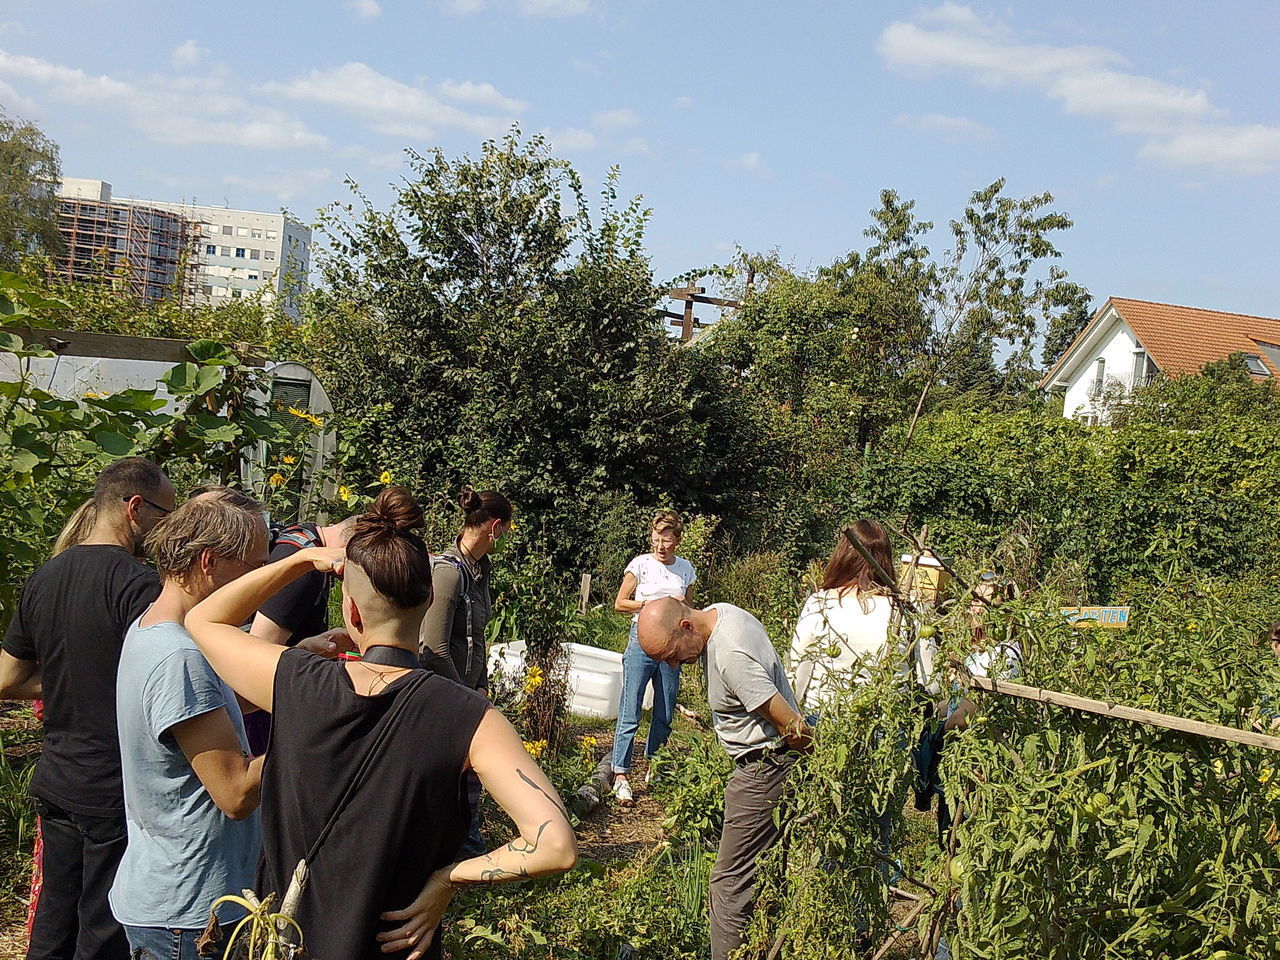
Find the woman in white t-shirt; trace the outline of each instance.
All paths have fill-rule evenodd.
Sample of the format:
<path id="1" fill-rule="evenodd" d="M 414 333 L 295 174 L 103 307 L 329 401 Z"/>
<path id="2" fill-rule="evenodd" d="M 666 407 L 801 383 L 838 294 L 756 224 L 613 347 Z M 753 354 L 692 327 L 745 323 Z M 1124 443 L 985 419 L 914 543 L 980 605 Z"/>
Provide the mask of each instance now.
<path id="1" fill-rule="evenodd" d="M 825 569 L 820 589 L 807 598 L 794 631 L 789 658 L 789 675 L 797 701 L 805 712 L 819 712 L 824 705 L 853 684 L 868 680 L 867 661 L 884 656 L 889 647 L 896 602 L 891 597 L 893 584 L 887 583 L 850 543 L 842 530 Z M 887 533 L 877 521 L 859 520 L 849 529 L 886 573 L 892 575 L 893 563 Z"/>
<path id="2" fill-rule="evenodd" d="M 654 660 L 644 653 L 637 640 L 636 624 L 639 612 L 647 601 L 665 597 L 676 597 L 690 603 L 691 588 L 697 577 L 690 561 L 675 555 L 685 529 L 679 515 L 669 508 L 657 511 L 651 522 L 650 552 L 636 557 L 627 565 L 615 603 L 615 610 L 632 613 L 629 641 L 623 656 L 623 681 L 618 712 L 612 758 L 615 797 L 624 804 L 632 803 L 633 796 L 628 777 L 645 689 L 652 681 L 654 688 L 653 709 L 645 753 L 648 758 L 665 744 L 669 736 L 676 703 L 680 673 L 679 669 Z"/>

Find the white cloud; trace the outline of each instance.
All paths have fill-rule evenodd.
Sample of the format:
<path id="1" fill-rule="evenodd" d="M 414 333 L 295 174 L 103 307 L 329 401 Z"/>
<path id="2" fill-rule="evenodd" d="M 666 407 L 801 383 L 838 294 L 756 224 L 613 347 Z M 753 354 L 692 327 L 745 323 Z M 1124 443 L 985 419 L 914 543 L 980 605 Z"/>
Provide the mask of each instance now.
<path id="1" fill-rule="evenodd" d="M 882 32 L 878 42 L 879 53 L 894 68 L 927 76 L 942 72 L 958 74 L 987 89 L 1028 89 L 1038 91 L 1067 113 L 1103 121 L 1118 133 L 1140 138 L 1140 154 L 1171 166 L 1201 167 L 1222 173 L 1263 174 L 1280 168 L 1280 127 L 1258 124 L 1240 125 L 1228 123 L 1204 90 L 1180 86 L 1132 72 L 1124 55 L 1104 47 L 1084 45 L 1059 46 L 1025 41 L 1003 22 L 978 16 L 970 7 L 948 2 L 909 21 L 895 21 Z"/>
<path id="2" fill-rule="evenodd" d="M 286 170 L 247 177 L 236 175 L 223 176 L 223 183 L 231 187 L 239 187 L 269 194 L 284 203 L 298 198 L 325 186 L 336 186 L 338 178 L 330 169 L 312 169 Z"/>
<path id="3" fill-rule="evenodd" d="M 379 18 L 383 11 L 381 6 L 377 0 L 345 0 L 344 5 L 353 15 L 357 20 L 371 20 Z"/>
<path id="4" fill-rule="evenodd" d="M 442 128 L 457 128 L 482 137 L 494 136 L 509 126 L 510 118 L 471 114 L 444 103 L 429 91 L 389 77 L 361 62 L 350 62 L 328 70 L 316 69 L 285 83 L 271 83 L 263 87 L 264 92 L 295 101 L 319 104 L 347 112 L 363 120 L 370 129 L 389 136 L 411 139 L 430 139 Z"/>
<path id="5" fill-rule="evenodd" d="M 570 151 L 585 151 L 594 149 L 597 144 L 595 135 L 589 131 L 576 128 L 565 128 L 554 131 L 546 128 L 542 132 L 554 149 Z"/>
<path id="6" fill-rule="evenodd" d="M 592 117 L 592 122 L 596 127 L 609 130 L 623 129 L 639 124 L 640 119 L 634 111 L 628 108 L 620 108 L 613 110 L 595 113 Z"/>
<path id="7" fill-rule="evenodd" d="M 373 150 L 361 144 L 355 144 L 338 149 L 337 155 L 344 158 L 354 160 L 365 165 L 370 168 L 382 170 L 395 170 L 401 168 L 406 158 L 402 151 L 379 151 Z"/>
<path id="8" fill-rule="evenodd" d="M 514 115 L 524 111 L 529 107 L 526 102 L 505 96 L 489 83 L 478 84 L 470 81 L 457 82 L 450 80 L 446 80 L 437 85 L 437 91 L 445 98 L 459 102 L 491 107 Z"/>
<path id="9" fill-rule="evenodd" d="M 206 55 L 208 51 L 198 45 L 194 40 L 189 39 L 171 50 L 170 60 L 173 67 L 178 70 L 194 69 Z"/>
<path id="10" fill-rule="evenodd" d="M 529 17 L 564 17 L 580 15 L 587 12 L 591 8 L 592 0 L 514 0 L 515 9 L 519 14 Z M 490 5 L 489 0 L 439 0 L 440 6 L 447 12 L 456 16 L 464 17 L 478 14 L 488 9 Z"/>
<path id="11" fill-rule="evenodd" d="M 725 161 L 727 166 L 753 174 L 762 174 L 767 171 L 759 151 L 751 151 Z"/>
<path id="12" fill-rule="evenodd" d="M 106 75 L 94 75 L 37 58 L 0 52 L 0 79 L 40 88 L 48 97 L 120 117 L 153 141 L 182 145 L 207 143 L 255 149 L 314 149 L 328 145 L 328 139 L 310 130 L 303 122 L 282 111 L 252 103 L 226 89 L 219 77 L 192 78 L 154 75 L 126 82 Z"/>
<path id="13" fill-rule="evenodd" d="M 676 109 L 688 109 L 694 106 L 694 99 L 690 96 L 685 95 L 683 96 L 677 97 L 672 106 Z"/>
<path id="14" fill-rule="evenodd" d="M 956 117 L 937 114 L 917 115 L 900 114 L 894 121 L 896 125 L 930 135 L 952 144 L 985 140 L 991 138 L 993 131 L 988 127 L 967 117 Z"/>
<path id="15" fill-rule="evenodd" d="M 621 145 L 620 150 L 625 154 L 649 155 L 653 152 L 649 142 L 644 137 L 636 137 L 628 140 Z"/>
<path id="16" fill-rule="evenodd" d="M 591 0 L 517 0 L 517 8 L 524 16 L 545 17 L 563 17 L 584 14 L 591 7 Z"/>

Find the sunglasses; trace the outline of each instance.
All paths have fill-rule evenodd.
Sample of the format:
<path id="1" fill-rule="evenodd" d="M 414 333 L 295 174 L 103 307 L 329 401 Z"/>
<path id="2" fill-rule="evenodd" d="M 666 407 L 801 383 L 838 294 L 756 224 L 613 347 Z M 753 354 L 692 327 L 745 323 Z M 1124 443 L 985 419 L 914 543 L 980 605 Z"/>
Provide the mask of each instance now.
<path id="1" fill-rule="evenodd" d="M 166 508 L 143 496 L 136 495 L 145 503 L 161 513 L 162 516 L 172 513 L 173 508 Z M 131 500 L 133 496 L 126 496 L 122 498 L 123 503 Z"/>

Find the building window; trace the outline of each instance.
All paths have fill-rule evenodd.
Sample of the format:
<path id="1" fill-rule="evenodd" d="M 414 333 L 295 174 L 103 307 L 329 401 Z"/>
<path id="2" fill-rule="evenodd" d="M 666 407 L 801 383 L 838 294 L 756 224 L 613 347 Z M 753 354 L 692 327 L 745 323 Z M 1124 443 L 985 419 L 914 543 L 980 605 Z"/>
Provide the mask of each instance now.
<path id="1" fill-rule="evenodd" d="M 1257 376 L 1266 377 L 1270 377 L 1270 371 L 1263 362 L 1261 356 L 1257 354 L 1244 354 L 1244 360 L 1246 368 L 1250 374 Z"/>
<path id="2" fill-rule="evenodd" d="M 217 255 L 218 249 L 219 248 L 215 245 L 210 244 L 205 246 L 206 255 Z"/>
<path id="3" fill-rule="evenodd" d="M 255 260 L 260 259 L 261 252 L 260 249 L 254 248 L 250 248 L 250 259 Z"/>
<path id="4" fill-rule="evenodd" d="M 265 232 L 265 236 L 267 240 L 275 240 L 279 237 L 277 231 L 268 228 Z"/>
<path id="5" fill-rule="evenodd" d="M 255 281 L 259 279 L 259 273 L 248 273 L 248 279 Z"/>
<path id="6" fill-rule="evenodd" d="M 235 258 L 245 258 L 246 254 L 246 248 L 236 248 L 235 253 Z"/>
<path id="7" fill-rule="evenodd" d="M 248 237 L 248 227 L 241 226 L 236 228 L 236 236 L 241 237 Z"/>
<path id="8" fill-rule="evenodd" d="M 220 247 L 220 255 L 224 257 L 229 257 L 231 254 L 231 248 L 226 246 Z"/>
<path id="9" fill-rule="evenodd" d="M 251 239 L 262 239 L 263 234 L 261 228 L 253 228 L 251 231 Z"/>
<path id="10" fill-rule="evenodd" d="M 221 229 L 222 229 L 222 235 L 227 236 L 233 236 L 233 227 L 229 225 L 223 225 Z"/>
<path id="11" fill-rule="evenodd" d="M 1099 399 L 1102 393 L 1105 377 L 1105 358 L 1097 358 L 1095 365 L 1094 376 L 1089 388 L 1088 393 L 1089 399 L 1094 400 Z"/>
<path id="12" fill-rule="evenodd" d="M 214 288 L 211 284 L 205 284 L 201 286 L 202 293 L 206 296 L 212 296 Z"/>
<path id="13" fill-rule="evenodd" d="M 264 253 L 264 259 L 268 261 L 274 261 L 276 258 L 275 251 L 271 250 L 265 250 Z"/>

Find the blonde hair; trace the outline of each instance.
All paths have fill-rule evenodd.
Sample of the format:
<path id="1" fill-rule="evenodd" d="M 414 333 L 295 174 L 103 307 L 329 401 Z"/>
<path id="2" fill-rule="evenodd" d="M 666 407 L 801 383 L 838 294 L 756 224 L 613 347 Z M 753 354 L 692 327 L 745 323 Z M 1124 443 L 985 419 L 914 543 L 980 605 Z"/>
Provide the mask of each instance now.
<path id="1" fill-rule="evenodd" d="M 677 538 L 683 538 L 684 524 L 678 512 L 670 508 L 662 508 L 657 511 L 650 522 L 650 532 L 656 533 L 666 529 L 671 530 Z"/>
<path id="2" fill-rule="evenodd" d="M 198 563 L 204 550 L 212 550 L 216 555 L 225 559 L 245 559 L 263 522 L 262 505 L 235 491 L 235 497 L 219 495 L 188 500 L 159 522 L 146 539 L 146 550 L 153 557 L 161 580 L 184 579 Z"/>
<path id="3" fill-rule="evenodd" d="M 70 547 L 78 545 L 87 538 L 96 521 L 97 512 L 94 498 L 90 497 L 81 503 L 69 517 L 56 538 L 52 547 L 51 556 L 56 556 Z"/>

